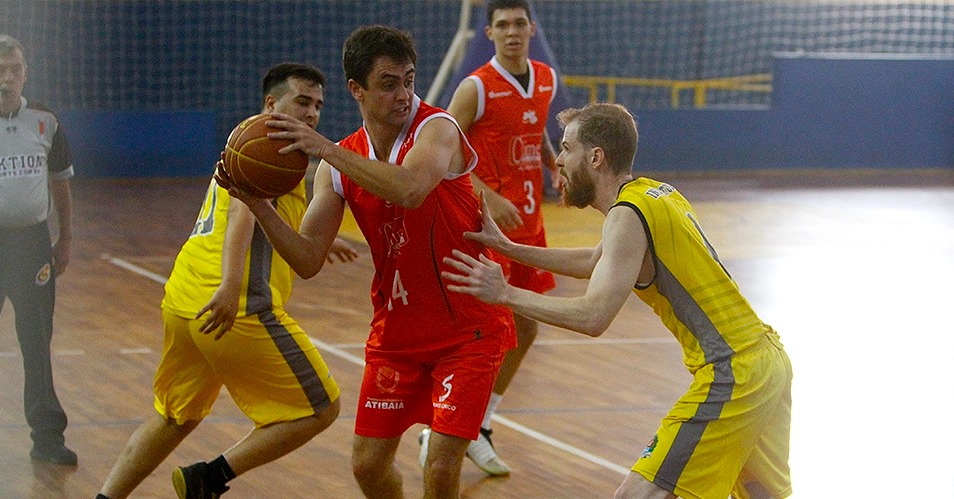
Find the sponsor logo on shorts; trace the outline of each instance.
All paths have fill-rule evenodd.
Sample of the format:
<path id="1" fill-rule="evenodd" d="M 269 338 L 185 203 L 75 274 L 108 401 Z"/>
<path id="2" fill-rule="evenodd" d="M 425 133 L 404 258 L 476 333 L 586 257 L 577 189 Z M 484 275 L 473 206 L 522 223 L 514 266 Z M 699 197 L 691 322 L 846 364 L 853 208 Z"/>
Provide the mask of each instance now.
<path id="1" fill-rule="evenodd" d="M 402 400 L 388 399 L 374 399 L 370 398 L 366 400 L 364 408 L 383 410 L 400 410 L 405 408 L 405 404 Z"/>
<path id="2" fill-rule="evenodd" d="M 649 458 L 652 454 L 656 447 L 658 443 L 658 435 L 654 435 L 652 440 L 642 452 L 641 454 L 641 458 Z"/>
<path id="3" fill-rule="evenodd" d="M 442 380 L 442 385 L 446 391 L 438 398 L 438 401 L 433 403 L 434 410 L 443 410 L 456 411 L 456 406 L 445 402 L 450 395 L 453 389 L 453 386 L 450 381 L 455 377 L 453 373 Z"/>
<path id="4" fill-rule="evenodd" d="M 46 263 L 40 268 L 35 277 L 35 284 L 38 286 L 42 286 L 46 285 L 49 281 L 51 276 L 51 267 L 49 263 Z"/>

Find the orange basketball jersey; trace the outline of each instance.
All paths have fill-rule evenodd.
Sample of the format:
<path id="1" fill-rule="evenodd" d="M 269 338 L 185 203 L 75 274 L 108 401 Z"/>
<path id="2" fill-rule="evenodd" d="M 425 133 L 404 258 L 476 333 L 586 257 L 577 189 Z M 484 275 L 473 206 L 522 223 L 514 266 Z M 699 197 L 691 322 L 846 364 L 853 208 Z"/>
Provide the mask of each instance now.
<path id="1" fill-rule="evenodd" d="M 502 352 L 516 345 L 509 309 L 485 304 L 472 296 L 448 291 L 440 274 L 441 270 L 454 270 L 441 261 L 456 248 L 476 257 L 487 250 L 481 245 L 463 238 L 464 231 L 480 231 L 481 223 L 477 200 L 469 174 L 477 157 L 461 132 L 461 141 L 469 169 L 464 174 L 448 174 L 428 195 L 421 206 L 415 209 L 406 209 L 386 201 L 367 191 L 336 170 L 332 170 L 334 188 L 347 202 L 358 225 L 369 245 L 376 270 L 372 283 L 371 296 L 375 311 L 367 348 L 389 351 L 426 352 L 471 340 L 482 335 L 505 334 L 500 340 Z M 363 127 L 338 144 L 366 157 L 400 165 L 422 126 L 432 119 L 455 120 L 443 110 L 424 103 L 415 95 L 408 121 L 386 158 L 376 158 L 367 130 Z"/>
<path id="2" fill-rule="evenodd" d="M 482 181 L 512 202 L 520 211 L 524 224 L 506 234 L 520 243 L 543 232 L 541 205 L 544 191 L 541 148 L 550 105 L 556 93 L 557 81 L 554 70 L 542 62 L 530 60 L 529 88 L 525 89 L 494 57 L 486 64 L 474 71 L 468 78 L 476 84 L 478 104 L 474 121 L 466 134 L 480 158 L 475 172 Z"/>

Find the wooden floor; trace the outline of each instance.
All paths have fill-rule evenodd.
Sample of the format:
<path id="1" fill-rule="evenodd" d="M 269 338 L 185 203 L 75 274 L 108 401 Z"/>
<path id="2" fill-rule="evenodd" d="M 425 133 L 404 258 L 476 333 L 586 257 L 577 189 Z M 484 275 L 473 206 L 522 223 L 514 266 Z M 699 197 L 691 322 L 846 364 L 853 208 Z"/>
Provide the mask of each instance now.
<path id="1" fill-rule="evenodd" d="M 816 172 L 701 175 L 658 173 L 693 200 L 703 225 L 726 265 L 763 319 L 779 330 L 796 367 L 791 464 L 796 498 L 891 497 L 954 497 L 954 435 L 948 422 L 954 405 L 950 371 L 954 361 L 954 322 L 949 318 L 954 295 L 954 170 L 914 172 Z M 128 436 L 151 411 L 151 378 L 160 354 L 162 339 L 159 304 L 172 260 L 192 225 L 206 185 L 205 179 L 137 181 L 76 180 L 75 249 L 69 270 L 59 282 L 54 344 L 54 371 L 60 397 L 70 419 L 66 441 L 80 455 L 77 469 L 38 465 L 29 460 L 29 430 L 22 415 L 22 367 L 8 302 L 0 315 L 0 378 L 8 380 L 0 398 L 0 498 L 93 497 Z M 689 383 L 677 344 L 647 308 L 633 296 L 609 331 L 597 340 L 545 326 L 505 399 L 493 428 L 499 453 L 515 470 L 510 478 L 489 478 L 465 461 L 462 492 L 468 498 L 549 498 L 610 497 L 672 403 Z M 343 391 L 341 418 L 329 429 L 297 452 L 235 480 L 228 497 L 359 498 L 349 464 L 354 415 L 370 306 L 371 261 L 364 247 L 359 263 L 328 266 L 318 277 L 298 284 L 289 310 L 313 337 Z M 251 428 L 224 392 L 212 415 L 144 482 L 134 497 L 174 497 L 169 478 L 172 466 L 216 457 Z M 546 206 L 544 211 L 553 246 L 595 244 L 602 219 L 598 212 Z M 408 497 L 421 496 L 421 472 L 417 464 L 417 427 L 403 441 L 397 457 Z M 560 278 L 556 294 L 581 293 L 586 282 Z"/>

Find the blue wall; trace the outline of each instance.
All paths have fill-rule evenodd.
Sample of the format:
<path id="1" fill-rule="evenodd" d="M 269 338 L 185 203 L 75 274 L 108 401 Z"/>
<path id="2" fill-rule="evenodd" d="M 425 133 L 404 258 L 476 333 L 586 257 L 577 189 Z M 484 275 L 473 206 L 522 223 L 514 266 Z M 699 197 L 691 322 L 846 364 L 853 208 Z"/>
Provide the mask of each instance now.
<path id="1" fill-rule="evenodd" d="M 566 74 L 685 79 L 775 72 L 775 93 L 714 92 L 708 97 L 714 108 L 669 110 L 669 90 L 621 86 L 616 99 L 635 112 L 643 128 L 637 166 L 652 169 L 777 168 L 808 166 L 950 166 L 951 124 L 941 112 L 950 101 L 950 67 L 940 59 L 954 54 L 954 3 L 895 1 L 845 2 L 734 0 L 534 0 L 535 16 L 561 69 Z M 81 176 L 205 175 L 234 124 L 259 110 L 261 73 L 277 62 L 295 60 L 317 65 L 329 76 L 320 131 L 338 140 L 361 124 L 357 109 L 346 89 L 340 65 L 341 45 L 354 26 L 384 22 L 412 32 L 418 45 L 417 93 L 425 94 L 456 29 L 459 4 L 456 0 L 0 0 L 0 32 L 12 34 L 25 43 L 30 69 L 27 98 L 47 104 L 60 113 L 77 154 L 76 171 Z M 913 58 L 875 67 L 847 64 L 773 59 L 773 52 L 907 54 Z M 567 105 L 580 106 L 588 99 L 586 90 L 562 87 Z M 824 85 L 785 72 L 816 71 L 829 82 Z M 203 147 L 200 138 L 208 137 L 211 115 L 214 139 Z M 872 71 L 859 78 L 839 71 Z M 908 83 L 911 74 L 931 83 Z M 194 153 L 195 165 L 182 159 Z M 194 136 L 174 137 L 185 129 Z"/>
<path id="2" fill-rule="evenodd" d="M 703 169 L 925 167 L 954 167 L 954 57 L 856 54 L 780 54 L 775 60 L 772 106 L 766 109 L 722 109 L 636 110 L 641 139 L 635 167 L 640 170 Z"/>

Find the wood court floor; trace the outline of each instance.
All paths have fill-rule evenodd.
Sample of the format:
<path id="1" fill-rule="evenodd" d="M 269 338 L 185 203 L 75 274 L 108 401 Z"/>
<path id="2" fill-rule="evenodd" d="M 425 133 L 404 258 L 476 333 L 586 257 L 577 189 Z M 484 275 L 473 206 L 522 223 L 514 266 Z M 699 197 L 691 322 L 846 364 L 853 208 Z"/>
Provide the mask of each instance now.
<path id="1" fill-rule="evenodd" d="M 796 498 L 891 497 L 954 497 L 954 435 L 948 423 L 954 401 L 950 371 L 954 361 L 954 322 L 950 318 L 954 293 L 954 169 L 912 172 L 884 171 L 700 174 L 656 173 L 653 177 L 671 182 L 691 199 L 720 256 L 762 318 L 780 332 L 795 366 L 791 464 Z M 69 416 L 68 443 L 80 455 L 77 469 L 33 464 L 29 458 L 29 431 L 22 414 L 22 366 L 8 302 L 0 315 L 0 378 L 8 380 L 0 394 L 0 498 L 92 498 L 130 433 L 151 411 L 151 378 L 161 351 L 160 285 L 194 221 L 207 180 L 75 180 L 75 248 L 68 272 L 60 279 L 55 323 L 54 370 L 59 396 Z M 505 399 L 494 427 L 498 452 L 515 470 L 509 478 L 489 478 L 465 461 L 461 493 L 467 498 L 609 498 L 665 413 L 689 382 L 677 345 L 647 308 L 633 296 L 607 333 L 597 340 L 545 326 Z M 343 390 L 341 419 L 300 450 L 235 480 L 228 497 L 359 498 L 349 465 L 355 402 L 370 311 L 368 292 L 372 268 L 365 247 L 360 261 L 329 266 L 317 277 L 298 284 L 289 309 L 314 339 Z M 173 466 L 214 458 L 251 428 L 224 392 L 212 415 L 144 482 L 134 497 L 174 497 L 169 478 Z M 545 215 L 552 246 L 595 244 L 602 218 L 596 211 L 545 206 Z M 403 441 L 397 457 L 408 498 L 421 496 L 415 427 Z M 556 294 L 582 293 L 586 282 L 561 277 Z"/>

